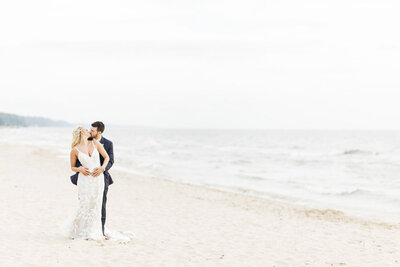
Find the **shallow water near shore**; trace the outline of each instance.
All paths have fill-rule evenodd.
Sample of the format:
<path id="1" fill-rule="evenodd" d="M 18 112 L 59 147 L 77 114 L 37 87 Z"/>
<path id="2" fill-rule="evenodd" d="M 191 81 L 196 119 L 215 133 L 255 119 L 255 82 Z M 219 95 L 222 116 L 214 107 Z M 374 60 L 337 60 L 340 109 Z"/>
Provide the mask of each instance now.
<path id="1" fill-rule="evenodd" d="M 115 164 L 114 169 L 149 176 L 164 178 L 172 180 L 293 203 L 315 208 L 338 209 L 350 214 L 382 221 L 393 222 L 400 222 L 400 131 L 330 131 L 306 130 L 205 130 L 143 128 L 110 126 L 103 135 L 114 142 Z M 58 150 L 60 157 L 69 157 L 70 144 L 73 127 L 62 128 L 50 127 L 32 127 L 24 128 L 0 127 L 0 138 L 3 142 L 35 145 Z"/>

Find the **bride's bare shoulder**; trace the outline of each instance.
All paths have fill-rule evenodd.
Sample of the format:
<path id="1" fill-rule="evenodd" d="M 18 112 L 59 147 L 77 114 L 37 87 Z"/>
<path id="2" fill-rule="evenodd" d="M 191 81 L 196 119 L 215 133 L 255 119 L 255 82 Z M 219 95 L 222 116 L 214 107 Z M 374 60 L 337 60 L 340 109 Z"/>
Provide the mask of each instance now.
<path id="1" fill-rule="evenodd" d="M 76 155 L 78 152 L 76 148 L 76 147 L 72 148 L 71 149 L 70 154 L 72 155 Z"/>
<path id="2" fill-rule="evenodd" d="M 92 141 L 97 148 L 100 144 L 100 143 L 97 139 L 93 139 Z"/>

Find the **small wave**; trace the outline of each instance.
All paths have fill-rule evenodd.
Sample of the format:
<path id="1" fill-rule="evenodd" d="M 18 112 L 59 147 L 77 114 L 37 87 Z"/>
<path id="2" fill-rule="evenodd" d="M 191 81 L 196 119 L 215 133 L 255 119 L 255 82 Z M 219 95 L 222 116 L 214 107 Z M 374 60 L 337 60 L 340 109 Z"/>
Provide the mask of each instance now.
<path id="1" fill-rule="evenodd" d="M 308 187 L 307 189 L 308 191 L 322 195 L 328 195 L 347 196 L 360 194 L 364 194 L 368 193 L 368 191 L 361 189 L 357 188 L 341 189 L 326 188 L 312 187 Z"/>
<path id="2" fill-rule="evenodd" d="M 255 181 L 264 180 L 269 180 L 265 177 L 263 177 L 251 174 L 241 173 L 242 174 L 237 174 L 236 176 L 241 179 L 248 180 L 257 180 Z"/>
<path id="3" fill-rule="evenodd" d="M 248 164 L 253 163 L 249 160 L 240 159 L 238 160 L 233 160 L 229 163 L 236 165 Z"/>
<path id="4" fill-rule="evenodd" d="M 241 176 L 245 178 L 245 179 L 256 180 L 258 181 L 263 180 L 268 180 L 264 177 L 256 176 L 246 175 Z"/>
<path id="5" fill-rule="evenodd" d="M 351 195 L 362 194 L 367 193 L 367 191 L 360 189 L 355 189 L 353 190 L 345 191 L 334 193 L 337 195 L 343 195 L 341 196 Z"/>
<path id="6" fill-rule="evenodd" d="M 345 150 L 343 153 L 343 155 L 347 155 L 362 154 L 372 154 L 376 155 L 380 154 L 378 152 L 374 152 L 365 150 L 355 149 L 351 149 L 349 150 Z"/>

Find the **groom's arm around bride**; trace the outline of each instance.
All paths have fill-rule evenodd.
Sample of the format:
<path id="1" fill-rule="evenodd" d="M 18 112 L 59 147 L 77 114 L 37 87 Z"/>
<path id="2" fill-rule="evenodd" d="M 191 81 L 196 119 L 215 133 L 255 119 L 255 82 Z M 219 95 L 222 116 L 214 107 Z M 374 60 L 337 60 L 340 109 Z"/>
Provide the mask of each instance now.
<path id="1" fill-rule="evenodd" d="M 104 144 L 104 147 L 109 156 L 109 161 L 104 171 L 105 181 L 109 185 L 110 185 L 114 182 L 113 181 L 110 174 L 109 174 L 108 170 L 113 166 L 114 161 L 113 142 L 103 137 L 101 137 L 101 143 Z M 104 160 L 104 159 L 100 154 L 100 159 L 101 165 L 103 164 Z"/>

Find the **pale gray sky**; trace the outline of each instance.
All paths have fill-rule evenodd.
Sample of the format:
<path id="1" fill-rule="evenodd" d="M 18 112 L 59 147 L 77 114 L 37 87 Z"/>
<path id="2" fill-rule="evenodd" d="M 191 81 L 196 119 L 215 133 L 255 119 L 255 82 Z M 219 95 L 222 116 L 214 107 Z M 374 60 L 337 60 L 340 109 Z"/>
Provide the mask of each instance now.
<path id="1" fill-rule="evenodd" d="M 0 5 L 0 74 L 1 102 L 0 111 L 26 115 L 42 116 L 74 122 L 101 120 L 107 123 L 148 125 L 164 127 L 233 128 L 325 128 L 400 129 L 399 81 L 400 65 L 400 37 L 398 33 L 400 2 L 380 0 L 370 1 L 341 0 L 329 1 L 262 0 L 230 1 L 193 1 L 174 0 L 166 1 L 74 1 L 17 1 L 3 1 Z"/>

